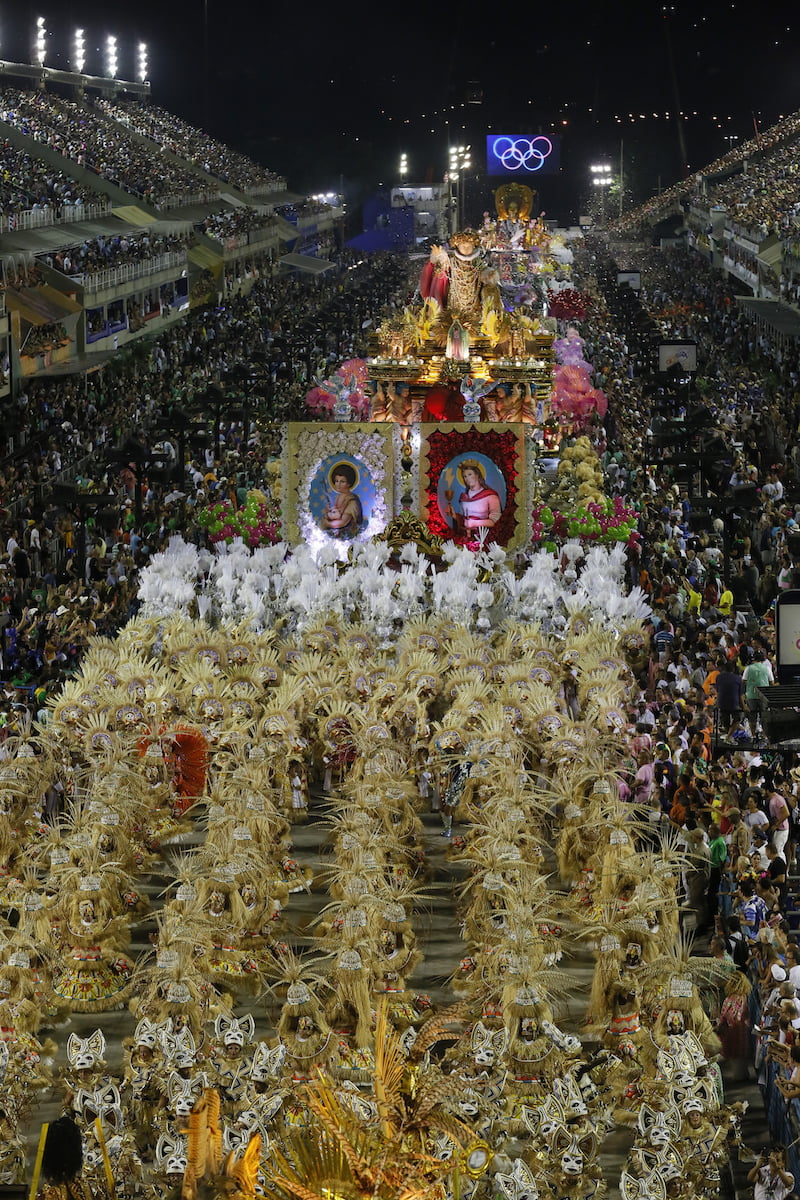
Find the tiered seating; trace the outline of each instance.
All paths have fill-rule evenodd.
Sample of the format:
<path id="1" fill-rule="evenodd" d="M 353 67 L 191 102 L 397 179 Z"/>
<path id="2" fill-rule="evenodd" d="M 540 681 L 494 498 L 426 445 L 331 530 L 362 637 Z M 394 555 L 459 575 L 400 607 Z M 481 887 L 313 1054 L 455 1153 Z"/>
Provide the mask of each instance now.
<path id="1" fill-rule="evenodd" d="M 34 139 L 52 148 L 156 208 L 168 208 L 208 199 L 215 193 L 212 186 L 193 168 L 158 154 L 97 109 L 51 93 L 4 88 L 0 94 L 0 115 L 7 122 Z"/>
<path id="2" fill-rule="evenodd" d="M 163 146 L 194 166 L 245 192 L 263 194 L 286 189 L 284 179 L 172 114 L 156 106 L 133 101 L 126 102 L 101 100 L 97 106 L 111 119 Z"/>
<path id="3" fill-rule="evenodd" d="M 776 211 L 794 203 L 795 188 L 786 182 L 794 175 L 792 164 L 797 158 L 800 129 L 800 111 L 788 116 L 753 139 L 740 143 L 705 167 L 698 175 L 708 180 L 727 172 L 738 171 L 747 160 L 748 167 L 746 176 L 738 173 L 715 187 L 707 196 L 702 197 L 703 203 L 742 205 L 742 221 L 751 220 L 757 225 L 766 217 L 768 231 L 774 226 Z M 690 199 L 696 190 L 696 176 L 677 183 L 625 215 L 613 227 L 616 232 L 624 233 L 660 219 L 676 205 Z M 772 187 L 776 188 L 775 195 L 769 194 Z"/>
<path id="4" fill-rule="evenodd" d="M 13 227 L 15 219 L 23 212 L 50 213 L 50 223 L 63 219 L 72 208 L 92 212 L 98 207 L 105 208 L 108 198 L 71 177 L 67 171 L 55 170 L 5 140 L 0 145 L 0 212 L 4 218 L 12 218 L 6 227 Z"/>
<path id="5" fill-rule="evenodd" d="M 783 142 L 769 153 L 749 163 L 746 174 L 737 174 L 713 188 L 709 196 L 714 204 L 727 208 L 729 215 L 736 224 L 753 232 L 762 239 L 772 233 L 786 233 L 795 228 L 797 216 L 800 211 L 800 174 L 798 170 L 798 157 L 800 153 L 800 116 L 797 120 L 798 129 L 795 136 Z"/>
<path id="6" fill-rule="evenodd" d="M 114 236 L 98 236 L 57 252 L 41 256 L 46 264 L 68 275 L 91 275 L 116 267 L 153 260 L 163 255 L 183 252 L 191 241 L 190 235 L 154 235 L 146 232 L 137 236 L 118 235 Z"/>
<path id="7" fill-rule="evenodd" d="M 211 213 L 204 219 L 203 224 L 204 231 L 210 236 L 221 242 L 231 238 L 240 238 L 256 230 L 266 228 L 273 220 L 273 216 L 257 212 L 254 208 L 245 207 L 233 209 L 226 209 Z"/>

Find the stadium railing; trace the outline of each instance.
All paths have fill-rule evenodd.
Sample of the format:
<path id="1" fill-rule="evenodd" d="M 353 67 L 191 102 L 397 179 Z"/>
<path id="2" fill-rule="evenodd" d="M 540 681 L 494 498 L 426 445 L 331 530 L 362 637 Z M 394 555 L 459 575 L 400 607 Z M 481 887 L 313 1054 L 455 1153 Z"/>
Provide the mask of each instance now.
<path id="1" fill-rule="evenodd" d="M 81 283 L 86 293 L 93 293 L 154 274 L 169 268 L 186 266 L 186 252 L 168 252 L 145 260 L 122 265 L 87 274 L 69 275 L 70 279 Z"/>
<path id="2" fill-rule="evenodd" d="M 58 210 L 51 208 L 24 210 L 14 214 L 9 214 L 3 217 L 0 229 L 4 232 L 23 231 L 59 224 L 74 223 L 79 221 L 100 219 L 111 212 L 113 206 L 109 203 L 95 203 L 87 205 L 80 204 L 65 206 Z"/>

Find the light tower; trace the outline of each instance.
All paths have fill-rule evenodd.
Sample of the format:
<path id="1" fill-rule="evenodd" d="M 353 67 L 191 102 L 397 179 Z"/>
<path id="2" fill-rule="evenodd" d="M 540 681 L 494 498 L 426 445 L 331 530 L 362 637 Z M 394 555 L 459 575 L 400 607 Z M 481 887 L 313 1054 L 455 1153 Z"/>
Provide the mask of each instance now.
<path id="1" fill-rule="evenodd" d="M 106 74 L 113 79 L 117 78 L 118 66 L 117 37 L 109 35 L 106 40 Z"/>
<path id="2" fill-rule="evenodd" d="M 46 25 L 44 17 L 38 16 L 36 24 L 35 51 L 35 57 L 36 61 L 40 67 L 44 67 L 46 58 Z"/>
<path id="3" fill-rule="evenodd" d="M 607 187 L 611 185 L 612 181 L 612 167 L 607 163 L 595 163 L 590 166 L 590 171 L 593 185 L 601 189 L 601 224 L 605 226 L 605 197 Z"/>
<path id="4" fill-rule="evenodd" d="M 85 35 L 82 27 L 75 30 L 73 41 L 73 66 L 76 73 L 83 74 L 86 60 L 85 47 Z"/>

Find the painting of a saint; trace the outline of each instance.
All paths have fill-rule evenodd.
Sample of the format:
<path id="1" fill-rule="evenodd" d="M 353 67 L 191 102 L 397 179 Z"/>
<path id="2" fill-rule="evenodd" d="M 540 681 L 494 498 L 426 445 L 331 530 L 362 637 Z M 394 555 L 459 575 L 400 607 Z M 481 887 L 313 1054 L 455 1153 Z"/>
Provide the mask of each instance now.
<path id="1" fill-rule="evenodd" d="M 506 489 L 502 474 L 494 463 L 484 455 L 463 455 L 453 460 L 442 470 L 439 482 L 438 497 L 440 511 L 457 536 L 466 533 L 478 533 L 482 530 L 490 531 L 500 520 L 506 500 Z"/>
<path id="2" fill-rule="evenodd" d="M 321 523 L 322 527 L 337 536 L 354 537 L 362 525 L 363 513 L 361 502 L 357 494 L 352 490 L 357 480 L 357 472 L 351 464 L 344 462 L 333 467 L 330 472 L 331 489 L 329 506 L 322 517 Z"/>
<path id="3" fill-rule="evenodd" d="M 375 497 L 375 488 L 369 472 L 365 465 L 354 457 L 340 454 L 326 458 L 316 473 L 310 487 L 309 502 L 312 515 L 318 526 L 332 537 L 344 540 L 354 540 L 363 532 L 369 520 Z"/>

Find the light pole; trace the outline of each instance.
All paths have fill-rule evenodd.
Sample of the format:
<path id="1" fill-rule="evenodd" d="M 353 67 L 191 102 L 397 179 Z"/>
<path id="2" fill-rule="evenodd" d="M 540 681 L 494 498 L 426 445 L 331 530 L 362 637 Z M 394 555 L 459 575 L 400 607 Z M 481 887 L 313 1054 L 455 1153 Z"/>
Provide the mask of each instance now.
<path id="1" fill-rule="evenodd" d="M 610 165 L 606 163 L 595 163 L 590 166 L 592 185 L 600 189 L 601 197 L 601 225 L 605 227 L 605 199 L 606 189 L 612 184 L 612 169 Z"/>
<path id="2" fill-rule="evenodd" d="M 456 182 L 456 226 L 460 230 L 463 216 L 462 174 L 471 168 L 471 145 L 461 145 L 456 147 L 450 147 L 449 154 L 449 177 Z"/>
<path id="3" fill-rule="evenodd" d="M 106 74 L 113 79 L 117 79 L 118 69 L 118 58 L 117 39 L 114 35 L 109 35 L 106 40 Z"/>

